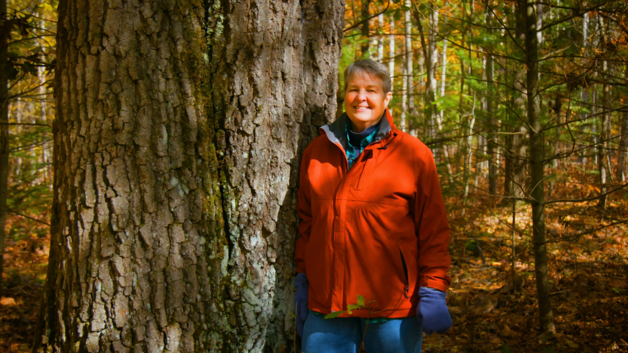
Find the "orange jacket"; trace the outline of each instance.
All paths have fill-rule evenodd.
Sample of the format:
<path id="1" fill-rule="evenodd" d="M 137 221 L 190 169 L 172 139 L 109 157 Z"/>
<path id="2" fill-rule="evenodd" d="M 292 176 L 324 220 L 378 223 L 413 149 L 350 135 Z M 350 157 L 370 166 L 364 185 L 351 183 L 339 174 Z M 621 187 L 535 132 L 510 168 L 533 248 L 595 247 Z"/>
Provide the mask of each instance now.
<path id="1" fill-rule="evenodd" d="M 296 271 L 306 273 L 309 282 L 308 309 L 325 314 L 346 309 L 347 305 L 356 303 L 359 294 L 368 302 L 375 299 L 376 310 L 369 316 L 394 318 L 414 316 L 418 302 L 418 287 L 425 286 L 447 291 L 450 279 L 447 273 L 451 263 L 448 247 L 450 230 L 433 157 L 430 150 L 418 139 L 397 129 L 388 110 L 373 143 L 366 147 L 351 169 L 347 171 L 345 123 L 348 116 L 344 114 L 334 122 L 321 128 L 322 134 L 307 147 L 302 158 L 297 209 L 301 219 L 295 253 Z M 353 317 L 368 317 L 368 310 L 353 311 Z"/>

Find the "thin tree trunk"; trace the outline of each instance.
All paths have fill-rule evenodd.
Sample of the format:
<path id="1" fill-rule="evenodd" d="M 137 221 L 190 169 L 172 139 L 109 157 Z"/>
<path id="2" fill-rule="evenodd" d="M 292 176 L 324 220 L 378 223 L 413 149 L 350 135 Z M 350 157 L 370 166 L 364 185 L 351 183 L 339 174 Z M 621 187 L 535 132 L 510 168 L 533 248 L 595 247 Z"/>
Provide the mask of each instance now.
<path id="1" fill-rule="evenodd" d="M 618 182 L 623 183 L 628 179 L 627 172 L 628 174 L 626 160 L 628 156 L 628 111 L 624 111 L 620 119 L 620 135 L 618 155 L 617 178 Z M 625 69 L 625 78 L 628 78 L 628 64 L 626 64 Z"/>
<path id="2" fill-rule="evenodd" d="M 430 18 L 429 35 L 428 54 L 430 57 L 430 67 L 428 70 L 428 88 L 426 88 L 427 93 L 430 97 L 430 110 L 429 119 L 433 128 L 433 139 L 437 138 L 436 133 L 438 130 L 438 123 L 437 119 L 438 113 L 438 109 L 436 105 L 436 92 L 437 88 L 436 71 L 438 60 L 437 36 L 439 23 L 439 12 L 435 5 L 431 3 L 430 8 Z"/>
<path id="3" fill-rule="evenodd" d="M 406 50 L 405 61 L 406 69 L 407 91 L 406 90 L 408 108 L 407 109 L 407 115 L 406 124 L 401 127 L 403 131 L 408 132 L 408 126 L 413 124 L 410 119 L 416 119 L 414 100 L 414 83 L 413 60 L 412 35 L 411 10 L 411 0 L 405 0 L 405 5 L 407 9 L 404 13 L 405 39 L 405 46 Z"/>
<path id="4" fill-rule="evenodd" d="M 367 20 L 362 23 L 361 28 L 362 35 L 361 56 L 363 58 L 369 58 L 370 56 L 369 49 L 370 51 L 370 42 L 371 40 L 369 36 L 370 34 L 370 20 Z M 370 17 L 370 4 L 371 0 L 363 0 L 362 5 L 362 21 Z"/>
<path id="5" fill-rule="evenodd" d="M 318 127 L 335 117 L 338 62 L 343 25 L 343 3 L 251 2 L 234 3 L 152 2 L 136 3 L 131 11 L 99 1 L 65 0 L 59 3 L 58 51 L 55 86 L 57 112 L 54 143 L 55 180 L 48 279 L 46 287 L 45 326 L 39 328 L 34 347 L 53 352 L 159 352 L 238 352 L 291 351 L 293 332 L 293 246 L 298 223 L 294 207 L 300 152 L 316 134 Z"/>
<path id="6" fill-rule="evenodd" d="M 442 61 L 441 73 L 440 92 L 439 97 L 441 98 L 445 96 L 446 86 L 447 59 L 447 39 L 443 38 Z M 439 109 L 439 118 L 438 125 L 441 126 L 444 118 L 444 111 L 441 109 Z M 447 20 L 447 16 L 444 20 L 446 26 Z"/>
<path id="7" fill-rule="evenodd" d="M 609 143 L 611 123 L 610 118 L 609 86 L 606 82 L 606 77 L 602 90 L 602 107 L 603 111 L 599 118 L 600 130 L 598 149 L 598 168 L 600 179 L 600 192 L 603 196 L 599 199 L 598 206 L 601 210 L 605 210 L 607 205 L 607 196 L 605 195 L 608 190 L 608 182 L 611 172 L 608 168 L 607 158 L 610 158 L 608 151 L 610 146 Z M 604 61 L 604 69 L 605 73 L 610 72 L 608 67 L 609 63 Z"/>
<path id="8" fill-rule="evenodd" d="M 623 184 L 628 178 L 628 170 L 626 160 L 628 156 L 628 112 L 623 112 L 621 119 L 620 135 L 620 139 L 618 155 L 617 180 Z"/>
<path id="9" fill-rule="evenodd" d="M 7 36 L 0 34 L 0 292 L 3 287 L 3 282 L 2 275 L 4 267 L 3 259 L 5 243 L 5 230 L 7 211 L 8 181 L 9 155 L 10 150 L 9 141 L 8 108 L 8 85 L 9 81 L 7 76 L 8 72 L 6 65 L 8 60 L 7 53 Z M 7 4 L 6 0 L 0 0 L 0 23 L 4 23 L 7 18 Z"/>
<path id="10" fill-rule="evenodd" d="M 383 33 L 384 23 L 384 15 L 383 13 L 378 15 L 378 22 L 379 26 L 380 34 L 377 39 L 377 61 L 381 63 L 382 63 L 384 56 L 384 38 L 382 34 L 380 33 Z"/>
<path id="11" fill-rule="evenodd" d="M 473 141 L 473 130 L 476 118 L 475 114 L 476 100 L 476 94 L 477 93 L 473 92 L 473 98 L 471 112 L 469 119 L 467 135 L 465 147 L 465 153 L 464 182 L 463 205 L 462 213 L 461 214 L 463 218 L 465 216 L 466 206 L 468 196 L 469 188 L 469 180 L 471 172 L 472 161 L 473 153 L 472 145 Z"/>
<path id="12" fill-rule="evenodd" d="M 535 268 L 540 326 L 543 332 L 555 332 L 549 287 L 547 246 L 545 233 L 544 192 L 544 146 L 543 135 L 540 117 L 540 102 L 538 56 L 539 46 L 537 32 L 537 10 L 535 4 L 532 0 L 523 0 L 518 4 L 526 19 L 525 48 L 527 73 L 526 77 L 527 99 L 527 113 L 530 129 L 530 162 L 531 188 L 530 195 L 532 199 L 533 239 L 535 258 Z"/>
<path id="13" fill-rule="evenodd" d="M 486 110 L 488 127 L 487 142 L 488 174 L 488 185 L 490 195 L 497 195 L 497 174 L 496 147 L 497 145 L 495 140 L 496 120 L 494 106 L 494 100 L 493 98 L 495 93 L 493 73 L 493 55 L 487 54 L 486 62 L 487 78 L 487 92 L 486 96 L 487 104 Z"/>
<path id="14" fill-rule="evenodd" d="M 394 25 L 394 17 L 391 13 L 390 18 L 390 26 L 389 45 L 389 58 L 388 67 L 389 73 L 391 77 L 391 87 L 394 92 L 395 61 L 394 63 L 395 53 L 395 46 Z"/>
<path id="15" fill-rule="evenodd" d="M 407 66 L 402 64 L 402 93 L 401 112 L 399 128 L 403 131 L 405 130 L 406 122 L 408 114 L 408 93 Z"/>
<path id="16" fill-rule="evenodd" d="M 555 125 L 556 123 L 555 134 L 554 149 L 553 154 L 554 158 L 552 161 L 552 168 L 554 169 L 553 173 L 557 174 L 557 170 L 559 166 L 559 159 L 555 157 L 561 152 L 561 144 L 560 140 L 561 132 L 561 122 L 562 124 L 561 112 L 562 102 L 560 97 L 556 97 L 555 100 L 553 109 L 555 116 Z M 552 197 L 555 185 L 554 177 L 550 182 L 548 193 L 548 197 Z M 568 91 L 567 96 L 571 95 Z"/>
<path id="17" fill-rule="evenodd" d="M 413 13 L 416 21 L 416 26 L 419 32 L 421 40 L 421 44 L 425 60 L 425 68 L 427 76 L 426 86 L 424 100 L 425 98 L 425 118 L 428 128 L 428 135 L 430 139 L 435 139 L 435 132 L 436 126 L 434 118 L 435 110 L 434 108 L 436 84 L 435 75 L 435 67 L 438 55 L 435 41 L 438 24 L 438 11 L 430 4 L 430 14 L 429 12 L 430 22 L 428 28 L 428 40 L 425 39 L 420 12 L 415 6 Z"/>
<path id="18" fill-rule="evenodd" d="M 513 110 L 510 121 L 511 126 L 511 131 L 514 133 L 510 141 L 509 151 L 506 155 L 507 163 L 505 182 L 505 186 L 506 196 L 523 197 L 525 193 L 525 180 L 526 162 L 528 151 L 526 137 L 527 132 L 525 121 L 527 116 L 526 95 L 526 69 L 516 65 L 513 69 L 515 73 L 514 76 L 514 85 L 516 89 L 513 93 Z M 523 47 L 524 46 L 526 29 L 525 24 L 526 18 L 525 12 L 517 12 L 516 31 L 517 37 Z M 519 51 L 518 46 L 514 46 L 515 50 Z"/>
<path id="19" fill-rule="evenodd" d="M 410 12 L 411 4 L 411 0 L 405 0 L 406 11 L 404 11 L 404 33 L 405 53 L 404 57 L 405 71 L 406 89 L 405 91 L 407 108 L 406 109 L 406 118 L 402 123 L 401 127 L 402 131 L 408 131 L 408 127 L 413 124 L 409 121 L 415 117 L 414 98 L 414 83 L 413 60 L 412 35 L 411 10 Z"/>

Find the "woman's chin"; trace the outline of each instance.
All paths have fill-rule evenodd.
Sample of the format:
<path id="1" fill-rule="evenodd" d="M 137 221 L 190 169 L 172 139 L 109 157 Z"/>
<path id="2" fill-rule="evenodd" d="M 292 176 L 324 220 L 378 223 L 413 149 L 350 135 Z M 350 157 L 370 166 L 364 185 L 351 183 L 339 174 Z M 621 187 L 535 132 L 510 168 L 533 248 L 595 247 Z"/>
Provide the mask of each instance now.
<path id="1" fill-rule="evenodd" d="M 370 111 L 367 112 L 360 112 L 356 113 L 348 114 L 352 121 L 357 122 L 366 123 L 375 119 Z"/>

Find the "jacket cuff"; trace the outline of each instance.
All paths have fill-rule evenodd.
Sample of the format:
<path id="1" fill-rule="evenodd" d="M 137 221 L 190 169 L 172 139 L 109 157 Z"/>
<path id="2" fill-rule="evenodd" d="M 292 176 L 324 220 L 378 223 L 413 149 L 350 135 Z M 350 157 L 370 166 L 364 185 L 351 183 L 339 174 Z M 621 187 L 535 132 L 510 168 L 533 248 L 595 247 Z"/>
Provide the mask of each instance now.
<path id="1" fill-rule="evenodd" d="M 448 289 L 449 285 L 449 280 L 445 279 L 438 278 L 425 276 L 421 276 L 419 284 L 420 287 L 428 287 L 436 289 L 446 293 Z"/>

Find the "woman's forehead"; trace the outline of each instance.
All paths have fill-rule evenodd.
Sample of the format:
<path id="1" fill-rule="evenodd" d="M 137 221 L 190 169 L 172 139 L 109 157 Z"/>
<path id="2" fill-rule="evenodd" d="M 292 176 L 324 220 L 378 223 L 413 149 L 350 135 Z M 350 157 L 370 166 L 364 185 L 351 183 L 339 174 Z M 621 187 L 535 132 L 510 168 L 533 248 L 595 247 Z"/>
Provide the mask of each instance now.
<path id="1" fill-rule="evenodd" d="M 357 72 L 347 78 L 347 86 L 352 85 L 356 85 L 377 86 L 382 87 L 383 84 L 381 79 L 377 77 L 366 72 Z"/>

